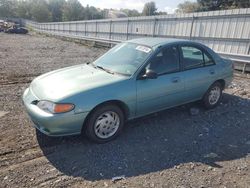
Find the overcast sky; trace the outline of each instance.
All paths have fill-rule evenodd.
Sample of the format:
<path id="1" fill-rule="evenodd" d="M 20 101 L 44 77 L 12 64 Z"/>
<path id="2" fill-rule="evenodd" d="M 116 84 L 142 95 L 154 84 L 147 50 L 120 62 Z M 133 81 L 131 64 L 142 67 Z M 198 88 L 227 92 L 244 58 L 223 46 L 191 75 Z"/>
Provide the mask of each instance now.
<path id="1" fill-rule="evenodd" d="M 132 9 L 136 9 L 141 12 L 145 3 L 150 1 L 152 0 L 80 0 L 80 1 L 85 7 L 88 3 L 90 6 L 94 6 L 98 8 L 111 8 L 116 9 L 125 8 Z M 186 0 L 154 0 L 155 3 L 158 10 L 159 11 L 165 11 L 169 13 L 169 14 L 174 13 L 175 9 L 176 9 L 178 4 L 181 3 L 182 3 Z M 195 0 L 189 0 L 192 1 L 197 1 Z"/>

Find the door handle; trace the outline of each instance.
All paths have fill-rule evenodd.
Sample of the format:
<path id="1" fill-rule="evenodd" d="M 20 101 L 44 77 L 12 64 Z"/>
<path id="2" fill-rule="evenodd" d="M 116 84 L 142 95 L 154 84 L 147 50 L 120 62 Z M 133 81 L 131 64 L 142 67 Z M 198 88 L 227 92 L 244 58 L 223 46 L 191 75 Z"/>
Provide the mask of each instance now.
<path id="1" fill-rule="evenodd" d="M 173 83 L 177 83 L 181 80 L 180 79 L 179 77 L 176 77 L 172 78 L 172 80 Z"/>
<path id="2" fill-rule="evenodd" d="M 209 70 L 210 74 L 213 74 L 211 75 L 215 74 L 215 70 L 211 69 Z"/>

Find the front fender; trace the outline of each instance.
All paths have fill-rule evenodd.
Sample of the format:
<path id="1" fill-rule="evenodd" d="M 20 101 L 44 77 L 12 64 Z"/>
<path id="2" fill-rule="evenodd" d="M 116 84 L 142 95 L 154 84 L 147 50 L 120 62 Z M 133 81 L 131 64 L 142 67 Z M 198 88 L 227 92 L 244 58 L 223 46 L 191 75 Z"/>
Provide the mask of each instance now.
<path id="1" fill-rule="evenodd" d="M 113 83 L 109 85 L 99 87 L 79 93 L 64 100 L 65 101 L 75 104 L 75 108 L 74 110 L 76 114 L 81 113 L 88 112 L 92 111 L 95 107 L 102 103 L 109 101 L 114 101 L 112 100 L 120 101 L 125 104 L 128 108 L 129 113 L 128 114 L 128 119 L 129 119 L 135 116 L 136 102 L 136 85 L 134 80 L 132 79 L 127 79 L 129 80 L 125 80 L 115 83 Z"/>

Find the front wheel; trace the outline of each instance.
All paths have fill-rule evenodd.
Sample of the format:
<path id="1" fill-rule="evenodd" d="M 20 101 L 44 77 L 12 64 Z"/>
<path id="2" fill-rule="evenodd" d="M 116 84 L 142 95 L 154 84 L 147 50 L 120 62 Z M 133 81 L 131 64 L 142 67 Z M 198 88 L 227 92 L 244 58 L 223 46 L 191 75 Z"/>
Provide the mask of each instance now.
<path id="1" fill-rule="evenodd" d="M 111 104 L 112 105 L 105 105 L 98 107 L 95 111 L 91 113 L 89 118 L 86 124 L 86 136 L 91 140 L 98 143 L 105 143 L 112 140 L 118 136 L 122 130 L 122 129 L 124 125 L 124 115 L 122 111 L 119 107 L 116 106 Z"/>
<path id="2" fill-rule="evenodd" d="M 216 82 L 211 86 L 210 87 L 206 93 L 203 98 L 203 102 L 204 106 L 208 109 L 211 109 L 217 106 L 219 103 L 221 99 L 222 93 L 222 85 L 218 82 Z"/>

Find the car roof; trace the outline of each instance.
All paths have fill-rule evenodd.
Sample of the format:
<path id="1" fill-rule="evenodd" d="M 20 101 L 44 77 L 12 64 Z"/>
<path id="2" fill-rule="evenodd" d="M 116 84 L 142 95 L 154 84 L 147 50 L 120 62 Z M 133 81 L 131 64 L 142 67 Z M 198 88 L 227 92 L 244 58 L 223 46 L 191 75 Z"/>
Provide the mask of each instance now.
<path id="1" fill-rule="evenodd" d="M 190 42 L 192 41 L 181 39 L 171 38 L 167 38 L 151 37 L 146 37 L 148 38 L 144 37 L 146 38 L 139 38 L 126 41 L 129 42 L 143 45 L 151 47 L 156 47 L 172 43 L 181 42 Z"/>

